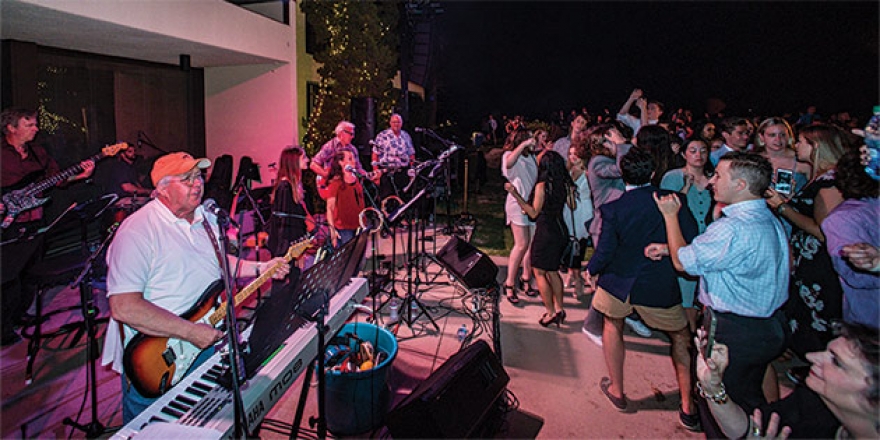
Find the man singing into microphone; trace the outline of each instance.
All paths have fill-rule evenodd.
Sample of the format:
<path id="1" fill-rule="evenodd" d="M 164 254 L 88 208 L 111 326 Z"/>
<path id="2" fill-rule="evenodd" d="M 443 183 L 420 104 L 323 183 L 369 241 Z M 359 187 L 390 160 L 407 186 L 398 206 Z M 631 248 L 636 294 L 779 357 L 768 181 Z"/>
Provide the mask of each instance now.
<path id="1" fill-rule="evenodd" d="M 336 136 L 324 144 L 316 155 L 312 159 L 310 169 L 313 171 L 326 182 L 332 164 L 335 156 L 339 151 L 349 151 L 353 154 L 355 162 L 355 168 L 361 171 L 364 171 L 359 161 L 357 148 L 352 144 L 355 134 L 355 125 L 348 121 L 340 121 L 337 125 L 334 131 Z"/>
<path id="2" fill-rule="evenodd" d="M 213 282 L 221 278 L 219 258 L 227 258 L 231 269 L 239 268 L 237 276 L 254 277 L 278 265 L 272 277 L 279 279 L 287 276 L 291 268 L 281 257 L 266 262 L 242 261 L 223 252 L 217 239 L 220 235 L 216 214 L 206 212 L 201 204 L 204 188 L 202 171 L 211 165 L 208 159 L 195 159 L 184 151 L 161 156 L 152 167 L 151 178 L 155 188 L 156 198 L 124 220 L 109 247 L 107 255 L 108 270 L 107 289 L 112 320 L 123 324 L 109 323 L 101 364 L 112 364 L 112 368 L 122 374 L 123 418 L 126 424 L 156 400 L 142 395 L 136 388 L 138 378 L 126 376 L 123 370 L 123 349 L 137 333 L 158 337 L 167 337 L 186 341 L 203 350 L 187 372 L 191 371 L 213 354 L 213 346 L 224 334 L 208 324 L 191 322 L 179 316 L 194 306 Z M 120 328 L 124 328 L 124 334 L 120 336 Z"/>
<path id="3" fill-rule="evenodd" d="M 374 168 L 382 171 L 379 184 L 379 195 L 381 200 L 390 195 L 402 195 L 401 191 L 407 186 L 409 179 L 407 172 L 410 166 L 415 160 L 415 151 L 412 139 L 406 131 L 402 130 L 403 122 L 402 116 L 396 113 L 391 115 L 389 122 L 390 128 L 379 133 L 373 143 L 372 158 Z"/>
<path id="4" fill-rule="evenodd" d="M 359 225 L 359 214 L 365 207 L 363 187 L 359 178 L 364 176 L 357 168 L 354 155 L 348 149 L 336 153 L 328 174 L 327 198 L 326 200 L 327 216 L 332 244 L 335 248 L 340 247 L 353 238 Z"/>

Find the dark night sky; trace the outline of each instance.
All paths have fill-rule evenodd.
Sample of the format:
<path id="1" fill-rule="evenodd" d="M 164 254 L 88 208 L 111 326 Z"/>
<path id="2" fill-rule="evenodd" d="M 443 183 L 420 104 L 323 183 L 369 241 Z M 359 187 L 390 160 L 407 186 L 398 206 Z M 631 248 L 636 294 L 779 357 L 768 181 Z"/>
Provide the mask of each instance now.
<path id="1" fill-rule="evenodd" d="M 634 87 L 641 87 L 648 97 L 665 102 L 668 112 L 682 106 L 701 112 L 708 97 L 720 98 L 728 104 L 727 113 L 743 113 L 749 109 L 763 115 L 802 111 L 808 104 L 818 105 L 820 115 L 845 110 L 864 117 L 878 101 L 878 2 L 531 2 L 441 2 L 444 11 L 436 18 L 440 53 L 433 61 L 439 71 L 438 120 L 451 119 L 466 129 L 477 128 L 479 120 L 489 112 L 545 119 L 553 110 L 586 107 L 593 113 L 607 107 L 615 114 Z"/>

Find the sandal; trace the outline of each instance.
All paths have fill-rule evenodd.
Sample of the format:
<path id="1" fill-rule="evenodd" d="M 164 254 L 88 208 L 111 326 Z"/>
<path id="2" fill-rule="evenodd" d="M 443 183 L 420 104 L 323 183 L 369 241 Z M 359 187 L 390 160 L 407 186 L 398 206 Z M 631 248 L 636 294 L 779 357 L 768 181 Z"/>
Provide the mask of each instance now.
<path id="1" fill-rule="evenodd" d="M 517 304 L 519 303 L 519 299 L 514 286 L 510 286 L 506 285 L 504 287 L 505 295 L 508 301 L 512 304 Z"/>
<path id="2" fill-rule="evenodd" d="M 530 297 L 535 297 L 539 295 L 538 290 L 532 287 L 529 280 L 519 279 L 519 282 L 521 286 L 521 290 L 522 290 L 524 294 Z"/>

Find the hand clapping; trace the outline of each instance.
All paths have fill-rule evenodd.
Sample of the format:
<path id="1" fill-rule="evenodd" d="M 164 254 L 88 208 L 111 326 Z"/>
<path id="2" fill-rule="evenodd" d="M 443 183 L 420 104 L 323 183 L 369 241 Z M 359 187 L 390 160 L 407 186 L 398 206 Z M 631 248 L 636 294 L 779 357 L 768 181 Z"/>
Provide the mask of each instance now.
<path id="1" fill-rule="evenodd" d="M 681 203 L 679 199 L 675 194 L 671 193 L 664 196 L 658 196 L 658 193 L 654 192 L 653 197 L 661 213 L 665 216 L 676 215 L 681 207 Z"/>

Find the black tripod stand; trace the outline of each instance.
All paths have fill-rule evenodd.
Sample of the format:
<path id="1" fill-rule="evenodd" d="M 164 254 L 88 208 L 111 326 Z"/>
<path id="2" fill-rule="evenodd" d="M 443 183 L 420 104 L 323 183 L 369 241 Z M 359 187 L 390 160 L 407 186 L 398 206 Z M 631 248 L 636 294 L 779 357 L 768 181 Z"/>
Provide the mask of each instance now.
<path id="1" fill-rule="evenodd" d="M 436 199 L 431 204 L 431 209 L 435 220 L 433 228 L 433 236 L 429 237 L 426 234 L 427 226 L 426 213 L 422 212 L 418 213 L 418 219 L 413 227 L 416 231 L 416 239 L 415 248 L 416 252 L 411 253 L 408 260 L 410 265 L 415 265 L 416 269 L 414 278 L 411 279 L 415 285 L 415 290 L 420 291 L 421 284 L 438 284 L 447 285 L 448 283 L 435 281 L 441 275 L 442 271 L 437 272 L 434 276 L 429 278 L 428 270 L 429 262 L 435 263 L 438 267 L 443 268 L 443 264 L 436 258 L 437 245 L 436 208 Z M 426 180 L 425 187 L 425 197 L 433 198 L 435 190 L 435 183 L 433 170 Z M 426 241 L 431 241 L 433 248 L 431 253 L 426 250 Z M 422 273 L 424 273 L 424 280 L 422 280 Z M 438 167 L 443 164 L 437 164 Z"/>
<path id="2" fill-rule="evenodd" d="M 404 321 L 411 329 L 413 324 L 420 316 L 426 316 L 434 328 L 439 332 L 439 327 L 425 306 L 416 296 L 417 287 L 414 281 L 413 271 L 415 267 L 415 260 L 412 258 L 407 258 L 407 284 L 406 295 L 399 304 L 400 320 Z M 415 212 L 411 207 L 425 196 L 428 190 L 427 186 L 417 193 L 412 199 L 399 209 L 397 213 L 388 221 L 393 224 L 399 219 L 401 215 L 406 214 L 410 220 L 410 226 L 407 231 L 407 257 L 413 255 L 416 248 L 414 243 L 415 235 Z M 397 295 L 393 294 L 380 309 L 386 304 L 392 300 L 396 301 Z"/>
<path id="3" fill-rule="evenodd" d="M 81 424 L 68 417 L 63 420 L 63 424 L 70 426 L 85 433 L 87 438 L 96 438 L 104 434 L 105 428 L 98 420 L 97 415 L 98 402 L 97 397 L 96 364 L 99 353 L 97 345 L 97 316 L 99 311 L 95 304 L 92 285 L 91 286 L 93 263 L 103 252 L 107 245 L 111 240 L 119 224 L 111 225 L 106 237 L 98 248 L 88 258 L 82 271 L 74 282 L 70 286 L 79 286 L 84 328 L 87 337 L 86 356 L 89 367 L 87 371 L 87 383 L 91 397 L 91 421 L 85 424 Z"/>

